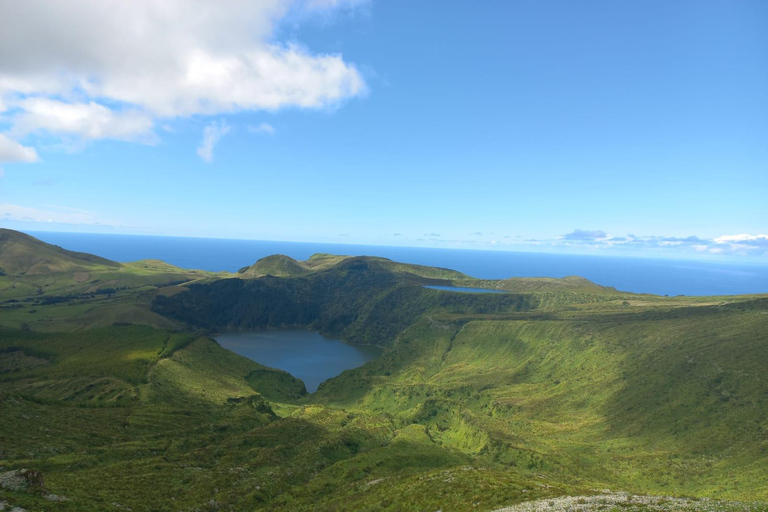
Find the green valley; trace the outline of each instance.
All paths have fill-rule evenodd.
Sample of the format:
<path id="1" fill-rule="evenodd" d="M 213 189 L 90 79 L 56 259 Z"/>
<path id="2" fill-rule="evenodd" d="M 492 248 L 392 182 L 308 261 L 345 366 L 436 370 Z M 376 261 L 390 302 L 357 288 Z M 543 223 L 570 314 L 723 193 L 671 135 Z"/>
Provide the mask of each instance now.
<path id="1" fill-rule="evenodd" d="M 669 297 L 621 292 L 580 278 L 479 280 L 452 270 L 399 263 L 383 258 L 318 254 L 303 262 L 275 254 L 233 274 L 181 269 L 156 260 L 122 263 L 58 248 L 12 230 L 0 231 L 0 508 L 34 510 L 466 511 L 525 510 L 768 510 L 768 295 L 708 297 Z M 300 380 L 227 351 L 212 339 L 217 332 L 296 326 L 385 349 L 381 357 L 325 382 L 310 395 Z M 427 285 L 487 288 L 507 293 L 477 294 L 428 289 Z"/>

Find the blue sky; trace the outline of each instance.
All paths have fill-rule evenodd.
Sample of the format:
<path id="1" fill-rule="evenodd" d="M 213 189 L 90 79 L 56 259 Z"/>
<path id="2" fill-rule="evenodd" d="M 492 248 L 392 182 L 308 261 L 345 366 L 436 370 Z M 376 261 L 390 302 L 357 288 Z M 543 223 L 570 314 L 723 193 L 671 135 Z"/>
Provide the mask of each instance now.
<path id="1" fill-rule="evenodd" d="M 0 6 L 0 19 L 19 21 L 0 33 L 0 224 L 15 229 L 77 231 L 350 243 L 768 260 L 768 4 L 763 1 L 626 1 L 407 2 L 396 0 L 287 0 L 215 2 L 168 0 L 166 12 L 152 11 L 149 0 L 116 2 L 121 8 L 99 9 L 92 0 L 76 0 L 52 34 L 39 35 L 58 14 L 52 4 L 7 2 Z M 121 34 L 116 25 L 145 28 Z"/>

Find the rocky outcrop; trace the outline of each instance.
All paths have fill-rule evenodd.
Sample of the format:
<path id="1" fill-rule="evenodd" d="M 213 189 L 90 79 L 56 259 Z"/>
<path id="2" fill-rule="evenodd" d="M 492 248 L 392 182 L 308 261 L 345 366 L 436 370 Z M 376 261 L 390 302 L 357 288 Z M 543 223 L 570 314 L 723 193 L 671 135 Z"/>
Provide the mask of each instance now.
<path id="1" fill-rule="evenodd" d="M 39 471 L 27 469 L 16 470 L 0 473 L 0 488 L 9 491 L 24 491 L 30 488 L 36 488 L 40 489 L 44 488 L 43 474 Z"/>
<path id="2" fill-rule="evenodd" d="M 527 502 L 494 511 L 495 512 L 591 512 L 601 510 L 614 510 L 620 507 L 621 511 L 632 512 L 645 512 L 654 511 L 663 512 L 680 511 L 703 512 L 713 512 L 733 508 L 748 511 L 752 510 L 750 504 L 739 502 L 726 502 L 704 498 L 698 499 L 657 496 L 640 496 L 617 492 L 609 493 L 587 496 L 576 496 L 553 498 Z"/>

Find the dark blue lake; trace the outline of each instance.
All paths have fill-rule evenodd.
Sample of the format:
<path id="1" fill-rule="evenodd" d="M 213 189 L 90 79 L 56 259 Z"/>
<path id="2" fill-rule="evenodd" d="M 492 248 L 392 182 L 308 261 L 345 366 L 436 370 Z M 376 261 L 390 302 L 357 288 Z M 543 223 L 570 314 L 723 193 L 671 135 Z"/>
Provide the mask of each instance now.
<path id="1" fill-rule="evenodd" d="M 234 352 L 266 366 L 281 369 L 302 380 L 310 393 L 316 391 L 320 383 L 338 375 L 345 370 L 358 367 L 379 356 L 383 350 L 379 347 L 363 345 L 349 345 L 340 340 L 323 336 L 316 332 L 304 330 L 278 329 L 270 330 L 219 334 L 216 339 L 221 346 Z"/>
<path id="2" fill-rule="evenodd" d="M 496 279 L 512 277 L 565 277 L 571 275 L 582 276 L 600 285 L 613 286 L 619 290 L 664 295 L 718 295 L 768 293 L 768 264 L 732 264 L 715 262 L 515 252 L 442 249 L 242 240 L 46 232 L 29 232 L 34 236 L 67 249 L 86 252 L 123 262 L 144 259 L 159 259 L 184 268 L 218 271 L 235 271 L 265 256 L 278 253 L 302 260 L 318 252 L 351 255 L 366 255 L 386 257 L 397 261 L 455 269 L 477 278 Z"/>

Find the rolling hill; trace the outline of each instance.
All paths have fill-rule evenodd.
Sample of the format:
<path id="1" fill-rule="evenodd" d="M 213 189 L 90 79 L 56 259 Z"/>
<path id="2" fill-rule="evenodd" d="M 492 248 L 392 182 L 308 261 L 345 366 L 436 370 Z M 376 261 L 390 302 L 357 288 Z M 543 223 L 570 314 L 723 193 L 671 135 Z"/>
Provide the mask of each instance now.
<path id="1" fill-rule="evenodd" d="M 0 228 L 0 271 L 7 275 L 45 274 L 59 272 L 84 271 L 108 268 L 114 269 L 119 268 L 121 264 L 104 258 L 84 253 L 69 251 L 53 245 L 45 243 L 29 235 L 8 229 Z"/>
<path id="2" fill-rule="evenodd" d="M 321 253 L 312 255 L 307 261 L 298 261 L 286 255 L 276 255 L 268 256 L 257 261 L 254 265 L 242 269 L 237 273 L 244 278 L 275 277 L 298 277 L 332 269 L 341 265 L 348 264 L 350 260 L 359 261 L 361 257 L 369 264 L 388 271 L 405 276 L 419 277 L 427 279 L 444 280 L 451 280 L 472 279 L 462 273 L 448 269 L 411 264 L 399 263 L 386 258 L 366 256 L 362 257 L 342 256 Z"/>

